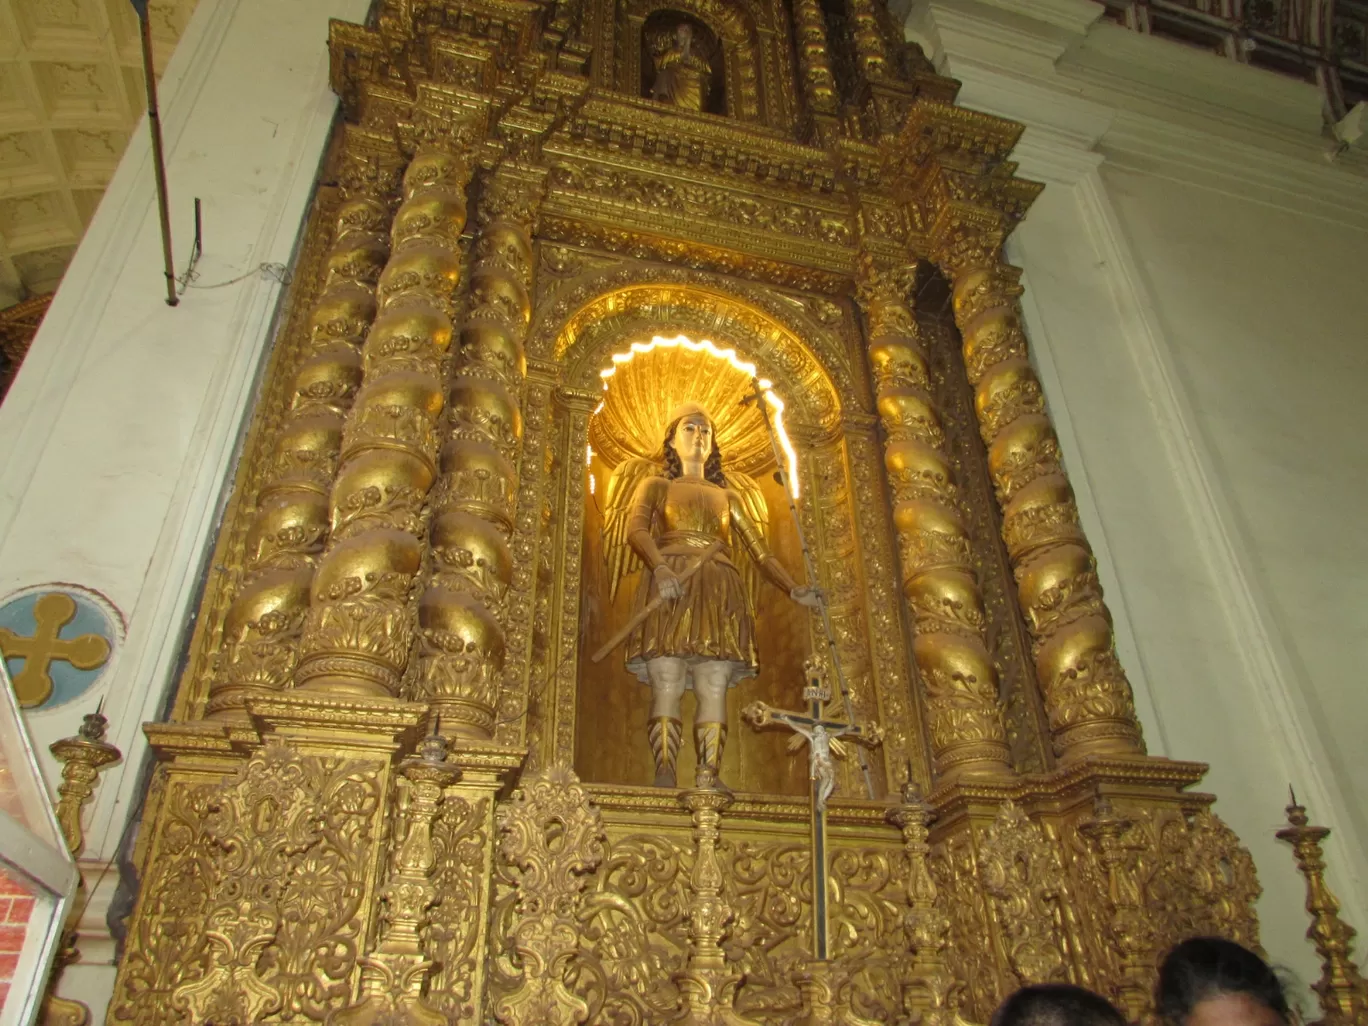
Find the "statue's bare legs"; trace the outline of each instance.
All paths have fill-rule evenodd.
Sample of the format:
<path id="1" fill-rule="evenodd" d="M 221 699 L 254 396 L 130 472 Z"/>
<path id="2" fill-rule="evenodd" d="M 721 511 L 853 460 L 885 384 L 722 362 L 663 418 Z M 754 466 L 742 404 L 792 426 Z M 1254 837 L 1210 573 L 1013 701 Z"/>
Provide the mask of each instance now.
<path id="1" fill-rule="evenodd" d="M 648 737 L 656 766 L 655 787 L 676 787 L 676 761 L 682 733 L 681 699 L 687 680 L 687 665 L 682 658 L 665 656 L 647 660 L 647 671 L 651 684 L 653 696 L 652 712 L 648 724 Z"/>
<path id="2" fill-rule="evenodd" d="M 726 695 L 733 665 L 725 661 L 709 661 L 696 664 L 693 668 L 695 697 L 697 701 L 694 728 L 698 773 L 696 779 L 700 786 L 708 782 L 724 788 L 720 775 L 721 760 L 727 734 L 726 713 Z"/>
<path id="3" fill-rule="evenodd" d="M 676 761 L 682 734 L 681 699 L 686 686 L 689 669 L 683 658 L 666 656 L 649 660 L 646 665 L 653 692 L 653 704 L 648 726 L 648 735 L 656 766 L 655 786 L 672 787 L 676 785 Z M 692 669 L 696 702 L 694 734 L 699 772 L 707 769 L 713 783 L 720 784 L 720 765 L 726 737 L 726 695 L 733 665 L 725 661 L 709 661 L 696 664 Z"/>

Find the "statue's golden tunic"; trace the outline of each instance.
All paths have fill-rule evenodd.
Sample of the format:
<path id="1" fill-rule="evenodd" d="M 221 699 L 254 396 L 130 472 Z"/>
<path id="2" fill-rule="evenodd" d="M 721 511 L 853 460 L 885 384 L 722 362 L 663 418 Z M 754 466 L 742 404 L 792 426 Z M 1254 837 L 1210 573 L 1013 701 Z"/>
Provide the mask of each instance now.
<path id="1" fill-rule="evenodd" d="M 657 58 L 657 74 L 653 89 L 653 98 L 687 110 L 702 111 L 706 100 L 707 76 L 712 72 L 708 61 L 692 51 L 690 46 L 677 43 Z"/>
<path id="2" fill-rule="evenodd" d="M 632 633 L 627 643 L 627 668 L 648 683 L 646 661 L 663 656 L 681 657 L 691 664 L 704 661 L 725 661 L 734 664 L 729 685 L 758 672 L 754 622 L 740 575 L 730 556 L 736 536 L 751 556 L 786 591 L 793 585 L 776 577 L 773 561 L 756 526 L 748 519 L 735 492 L 697 477 L 649 478 L 641 483 L 634 495 L 628 528 L 628 539 L 647 565 L 635 598 L 634 612 L 643 609 L 658 593 L 655 577 L 656 556 L 680 576 L 701 557 L 705 549 L 720 537 L 725 547 L 682 584 L 680 599 L 662 604 Z M 654 541 L 655 552 L 642 542 L 642 533 Z"/>

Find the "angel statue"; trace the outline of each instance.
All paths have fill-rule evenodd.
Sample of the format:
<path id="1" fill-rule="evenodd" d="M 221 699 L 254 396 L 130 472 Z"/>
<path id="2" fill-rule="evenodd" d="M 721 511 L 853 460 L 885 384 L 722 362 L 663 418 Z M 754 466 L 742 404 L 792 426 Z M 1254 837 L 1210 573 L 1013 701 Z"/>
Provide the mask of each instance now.
<path id="1" fill-rule="evenodd" d="M 688 401 L 671 414 L 660 463 L 642 459 L 627 460 L 616 469 L 607 489 L 605 543 L 612 596 L 625 576 L 644 563 L 633 607 L 633 620 L 641 619 L 626 638 L 626 667 L 654 691 L 647 735 L 655 761 L 655 786 L 675 787 L 677 755 L 682 736 L 681 701 L 684 690 L 693 689 L 696 700 L 694 733 L 699 786 L 721 785 L 720 768 L 726 736 L 726 691 L 758 673 L 754 612 L 761 575 L 802 606 L 817 607 L 817 589 L 798 585 L 765 544 L 761 526 L 768 520 L 764 497 L 756 483 L 745 474 L 724 471 L 711 417 L 701 405 Z M 733 561 L 733 540 L 738 538 L 750 558 Z"/>
<path id="2" fill-rule="evenodd" d="M 712 68 L 708 57 L 694 39 L 692 26 L 687 22 L 680 22 L 675 27 L 672 40 L 669 32 L 656 33 L 649 41 L 656 68 L 656 74 L 652 89 L 652 98 L 687 110 L 702 111 L 707 100 Z"/>

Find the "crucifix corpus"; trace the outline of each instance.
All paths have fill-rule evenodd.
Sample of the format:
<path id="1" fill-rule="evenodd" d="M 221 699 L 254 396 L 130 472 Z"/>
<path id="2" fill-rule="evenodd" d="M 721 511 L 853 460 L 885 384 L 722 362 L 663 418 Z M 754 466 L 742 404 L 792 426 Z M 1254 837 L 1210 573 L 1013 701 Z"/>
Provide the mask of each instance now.
<path id="1" fill-rule="evenodd" d="M 808 703 L 808 713 L 799 713 L 773 708 L 762 702 L 752 702 L 743 709 L 742 717 L 756 729 L 783 727 L 795 732 L 789 743 L 790 751 L 795 751 L 806 741 L 808 748 L 811 814 L 812 876 L 812 916 L 815 960 L 826 961 L 829 957 L 827 817 L 827 801 L 836 789 L 835 759 L 845 756 L 843 739 L 871 749 L 882 742 L 882 729 L 877 725 L 861 726 L 855 723 L 826 719 L 824 705 L 832 696 L 820 658 L 812 657 L 805 662 L 806 680 L 803 696 Z"/>

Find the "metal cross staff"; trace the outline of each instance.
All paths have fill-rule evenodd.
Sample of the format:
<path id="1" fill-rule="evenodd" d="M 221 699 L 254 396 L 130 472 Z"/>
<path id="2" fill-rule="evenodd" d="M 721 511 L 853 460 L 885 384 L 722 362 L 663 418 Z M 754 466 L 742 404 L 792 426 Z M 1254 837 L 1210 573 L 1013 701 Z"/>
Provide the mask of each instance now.
<path id="1" fill-rule="evenodd" d="M 818 582 L 816 570 L 794 497 L 794 491 L 786 469 L 787 464 L 770 417 L 765 390 L 758 377 L 752 377 L 752 390 L 741 402 L 742 406 L 755 405 L 761 414 L 778 470 L 777 474 L 783 489 L 802 554 L 807 580 L 815 588 Z M 819 589 L 817 593 L 823 631 L 832 668 L 835 672 L 844 714 L 852 724 L 856 720 L 848 686 L 841 663 L 829 609 L 825 594 Z M 868 798 L 872 800 L 876 797 L 872 776 L 865 751 L 861 749 L 857 754 Z"/>
<path id="2" fill-rule="evenodd" d="M 872 747 L 882 743 L 882 729 L 876 725 L 862 727 L 857 724 L 826 719 L 823 706 L 832 697 L 819 658 L 809 658 L 805 664 L 807 683 L 802 696 L 810 704 L 807 715 L 773 708 L 762 702 L 749 703 L 742 712 L 742 717 L 755 728 L 785 727 L 807 741 L 809 752 L 809 772 L 811 799 L 812 891 L 812 915 L 815 959 L 825 961 L 828 957 L 828 870 L 826 824 L 826 802 L 837 786 L 833 754 L 839 754 L 840 738 L 847 737 L 859 746 Z"/>

